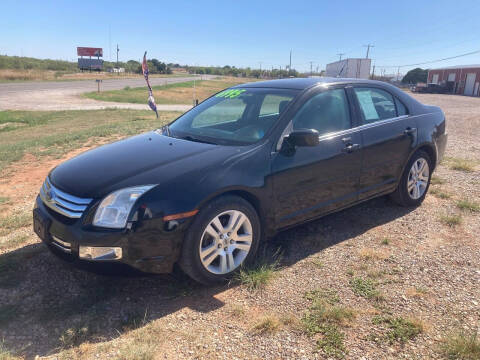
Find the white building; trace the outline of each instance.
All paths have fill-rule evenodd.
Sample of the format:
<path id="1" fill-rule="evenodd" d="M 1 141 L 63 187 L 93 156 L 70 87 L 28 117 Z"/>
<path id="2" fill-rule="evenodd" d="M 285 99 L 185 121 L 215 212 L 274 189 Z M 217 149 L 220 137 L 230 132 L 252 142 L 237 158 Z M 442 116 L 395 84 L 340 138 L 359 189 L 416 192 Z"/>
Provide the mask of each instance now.
<path id="1" fill-rule="evenodd" d="M 367 79 L 370 77 L 371 59 L 359 58 L 350 58 L 331 63 L 326 65 L 326 76 L 329 77 L 357 78 L 362 79 Z"/>

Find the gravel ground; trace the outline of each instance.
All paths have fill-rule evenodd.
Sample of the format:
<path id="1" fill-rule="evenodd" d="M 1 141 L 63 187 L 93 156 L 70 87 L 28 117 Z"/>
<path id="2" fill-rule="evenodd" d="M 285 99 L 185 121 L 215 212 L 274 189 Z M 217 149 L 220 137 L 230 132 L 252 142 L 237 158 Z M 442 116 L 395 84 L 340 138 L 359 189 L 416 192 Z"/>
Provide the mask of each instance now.
<path id="1" fill-rule="evenodd" d="M 432 185 L 432 189 L 450 194 L 449 199 L 429 194 L 421 207 L 414 209 L 399 208 L 383 197 L 281 233 L 265 249 L 269 255 L 281 248 L 282 259 L 275 278 L 262 291 L 252 291 L 240 285 L 206 288 L 192 283 L 180 275 L 164 276 L 104 276 L 78 270 L 52 256 L 37 240 L 29 228 L 23 228 L 0 238 L 0 243 L 24 233 L 29 239 L 21 246 L 0 250 L 0 268 L 4 273 L 0 280 L 0 337 L 12 352 L 30 359 L 37 355 L 50 358 L 123 359 L 320 359 L 329 357 L 315 345 L 319 336 L 307 336 L 299 322 L 312 303 L 303 295 L 310 290 L 327 289 L 336 292 L 340 304 L 353 309 L 356 316 L 342 327 L 347 359 L 441 359 L 440 347 L 444 338 L 457 331 L 479 332 L 480 322 L 480 213 L 462 210 L 455 205 L 459 199 L 480 202 L 480 98 L 425 94 L 415 96 L 425 103 L 441 106 L 447 115 L 449 139 L 446 156 L 450 159 L 439 166 L 434 175 L 445 183 Z M 29 210 L 46 172 L 60 160 L 33 161 L 12 166 L 9 178 L 0 180 L 0 192 L 17 186 L 17 191 L 10 191 L 11 203 L 0 206 L 15 211 Z M 403 342 L 385 340 L 388 329 L 374 320 L 379 316 L 412 318 L 423 324 L 423 331 L 412 339 Z M 371 279 L 382 296 L 381 300 L 368 299 L 356 294 L 350 284 L 354 278 Z M 253 328 L 264 317 L 279 319 L 280 325 L 270 332 L 260 333 Z M 467 159 L 477 162 L 473 172 L 451 170 L 452 158 Z M 459 225 L 449 226 L 440 221 L 444 215 L 459 215 L 462 220 Z M 77 329 L 76 335 L 59 340 L 68 328 Z M 70 344 L 75 345 L 71 350 L 61 350 Z M 82 334 L 81 327 L 88 327 L 88 332 Z"/>

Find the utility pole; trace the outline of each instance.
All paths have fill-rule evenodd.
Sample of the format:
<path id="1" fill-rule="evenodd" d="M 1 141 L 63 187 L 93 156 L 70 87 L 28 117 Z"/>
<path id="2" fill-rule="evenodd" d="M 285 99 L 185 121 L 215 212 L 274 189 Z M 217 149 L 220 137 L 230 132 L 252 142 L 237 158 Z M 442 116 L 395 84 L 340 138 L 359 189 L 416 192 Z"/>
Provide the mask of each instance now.
<path id="1" fill-rule="evenodd" d="M 118 53 L 120 50 L 118 47 L 118 43 L 117 45 L 117 70 L 119 70 L 118 65 Z"/>
<path id="2" fill-rule="evenodd" d="M 336 54 L 339 56 L 339 61 L 343 60 L 342 59 L 342 56 L 346 54 L 344 53 L 340 53 Z"/>
<path id="3" fill-rule="evenodd" d="M 372 80 L 375 80 L 375 64 L 373 64 L 372 76 Z"/>
<path id="4" fill-rule="evenodd" d="M 292 50 L 290 50 L 290 54 L 289 69 L 289 76 L 291 72 L 292 57 Z"/>
<path id="5" fill-rule="evenodd" d="M 367 47 L 366 59 L 370 58 L 369 57 L 369 52 L 370 48 L 372 48 L 375 46 L 371 44 L 366 44 L 368 45 L 363 45 L 363 47 Z"/>
<path id="6" fill-rule="evenodd" d="M 399 81 L 400 71 L 400 65 L 397 70 L 397 81 Z"/>
<path id="7" fill-rule="evenodd" d="M 312 77 L 313 75 L 313 61 L 310 61 L 310 71 Z"/>
<path id="8" fill-rule="evenodd" d="M 260 72 L 260 78 L 262 78 L 262 63 L 260 60 L 259 64 Z"/>

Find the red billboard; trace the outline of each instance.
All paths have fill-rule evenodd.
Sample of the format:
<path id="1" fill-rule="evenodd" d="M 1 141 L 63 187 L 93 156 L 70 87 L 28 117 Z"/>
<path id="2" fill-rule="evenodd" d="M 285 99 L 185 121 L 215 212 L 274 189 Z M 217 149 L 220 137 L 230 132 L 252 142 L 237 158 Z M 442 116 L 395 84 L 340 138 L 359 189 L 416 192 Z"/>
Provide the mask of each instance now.
<path id="1" fill-rule="evenodd" d="M 77 55 L 80 56 L 88 56 L 103 57 L 103 50 L 102 48 L 82 47 L 77 47 Z"/>

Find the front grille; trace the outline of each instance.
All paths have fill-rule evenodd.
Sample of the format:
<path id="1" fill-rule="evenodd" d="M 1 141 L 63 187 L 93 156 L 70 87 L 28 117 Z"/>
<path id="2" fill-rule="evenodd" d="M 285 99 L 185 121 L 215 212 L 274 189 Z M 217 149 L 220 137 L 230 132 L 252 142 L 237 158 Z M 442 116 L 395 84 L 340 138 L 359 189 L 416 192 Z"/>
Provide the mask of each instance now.
<path id="1" fill-rule="evenodd" d="M 40 197 L 45 205 L 51 209 L 69 218 L 80 218 L 85 210 L 92 200 L 93 199 L 81 198 L 63 192 L 52 185 L 48 177 L 47 177 L 40 191 Z"/>
<path id="2" fill-rule="evenodd" d="M 52 236 L 52 241 L 51 243 L 61 250 L 67 253 L 71 253 L 71 244 L 62 240 L 57 237 L 53 235 Z"/>

